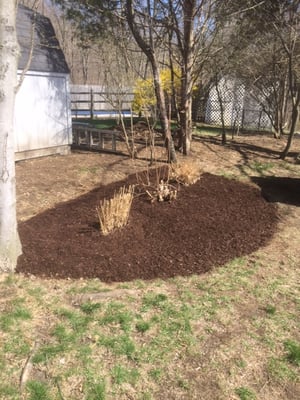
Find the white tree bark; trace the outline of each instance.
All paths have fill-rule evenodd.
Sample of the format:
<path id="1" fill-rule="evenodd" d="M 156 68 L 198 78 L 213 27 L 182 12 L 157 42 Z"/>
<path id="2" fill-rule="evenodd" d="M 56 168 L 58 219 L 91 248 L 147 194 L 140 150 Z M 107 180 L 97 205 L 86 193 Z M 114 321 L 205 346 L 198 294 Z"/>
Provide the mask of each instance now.
<path id="1" fill-rule="evenodd" d="M 15 90 L 17 85 L 17 64 L 19 51 L 16 34 L 16 0 L 0 0 L 0 272 L 13 272 L 16 266 L 18 257 L 21 253 L 21 246 L 17 230 L 16 207 L 15 171 L 14 150 L 14 133 L 13 129 Z"/>

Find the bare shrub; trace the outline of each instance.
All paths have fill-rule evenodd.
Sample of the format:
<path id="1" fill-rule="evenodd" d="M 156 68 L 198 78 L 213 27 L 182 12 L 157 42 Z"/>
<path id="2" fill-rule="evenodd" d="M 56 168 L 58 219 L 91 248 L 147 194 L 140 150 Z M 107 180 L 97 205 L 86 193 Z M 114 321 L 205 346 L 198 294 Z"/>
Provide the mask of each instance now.
<path id="1" fill-rule="evenodd" d="M 183 162 L 177 163 L 173 163 L 171 166 L 171 179 L 172 179 L 181 184 L 188 186 L 197 182 L 200 178 L 200 169 L 198 165 L 194 162 L 192 160 L 188 160 Z"/>
<path id="2" fill-rule="evenodd" d="M 132 185 L 127 188 L 123 187 L 120 188 L 119 192 L 114 194 L 113 198 L 109 199 L 105 199 L 100 202 L 100 205 L 96 209 L 98 215 L 100 226 L 103 235 L 107 235 L 114 230 L 122 227 L 126 225 L 128 221 L 130 211 L 133 198 L 134 190 L 134 186 Z"/>
<path id="3" fill-rule="evenodd" d="M 152 170 L 155 174 L 155 177 L 150 177 L 151 172 L 150 168 L 136 175 L 137 179 L 138 186 L 142 192 L 146 193 L 152 202 L 157 201 L 161 202 L 165 201 L 169 201 L 173 200 L 177 198 L 177 194 L 178 188 L 170 183 L 170 166 L 165 170 L 161 168 L 156 168 Z"/>
<path id="4" fill-rule="evenodd" d="M 196 183 L 200 178 L 200 168 L 198 164 L 190 160 L 179 163 L 173 163 L 163 168 L 147 169 L 147 170 L 136 174 L 137 186 L 142 193 L 146 193 L 151 202 L 158 201 L 158 202 L 171 201 L 176 199 L 180 185 L 185 185 L 187 186 Z"/>
<path id="5" fill-rule="evenodd" d="M 177 189 L 172 185 L 168 182 L 161 180 L 161 181 L 158 185 L 155 192 L 156 197 L 159 202 L 168 201 L 170 201 L 177 198 Z"/>

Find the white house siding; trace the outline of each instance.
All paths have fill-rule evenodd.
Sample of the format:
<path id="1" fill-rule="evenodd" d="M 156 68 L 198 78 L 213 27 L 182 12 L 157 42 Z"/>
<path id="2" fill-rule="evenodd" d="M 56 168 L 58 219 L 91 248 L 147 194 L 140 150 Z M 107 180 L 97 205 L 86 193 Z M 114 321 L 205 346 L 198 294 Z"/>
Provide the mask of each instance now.
<path id="1" fill-rule="evenodd" d="M 25 76 L 16 96 L 15 107 L 15 144 L 16 160 L 57 153 L 67 153 L 70 148 L 72 132 L 72 123 L 71 119 L 68 75 L 64 74 L 29 72 Z M 19 70 L 19 77 L 21 73 Z"/>

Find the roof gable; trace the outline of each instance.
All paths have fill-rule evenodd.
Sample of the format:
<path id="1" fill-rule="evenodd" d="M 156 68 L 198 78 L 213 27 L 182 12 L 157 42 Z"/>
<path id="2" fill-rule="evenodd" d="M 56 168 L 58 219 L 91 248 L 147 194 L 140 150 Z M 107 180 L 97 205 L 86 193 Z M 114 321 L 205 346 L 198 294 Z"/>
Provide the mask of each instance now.
<path id="1" fill-rule="evenodd" d="M 18 8 L 16 24 L 17 26 L 17 35 L 21 53 L 19 58 L 18 69 L 24 69 L 29 61 L 32 44 L 32 37 L 33 39 L 33 52 L 29 70 L 34 71 L 64 73 L 69 73 L 69 69 L 65 59 L 64 53 L 61 49 L 51 22 L 50 19 L 24 6 L 19 5 Z"/>

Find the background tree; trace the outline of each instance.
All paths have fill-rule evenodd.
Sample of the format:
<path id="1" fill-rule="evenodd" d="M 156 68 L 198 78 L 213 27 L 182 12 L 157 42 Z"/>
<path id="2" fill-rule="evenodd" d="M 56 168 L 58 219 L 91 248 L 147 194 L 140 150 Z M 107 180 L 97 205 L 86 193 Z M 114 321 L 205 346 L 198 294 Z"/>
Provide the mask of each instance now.
<path id="1" fill-rule="evenodd" d="M 178 110 L 180 131 L 179 137 L 184 154 L 188 154 L 191 147 L 193 86 L 199 81 L 203 83 L 211 73 L 205 66 L 214 65 L 214 78 L 222 79 L 222 75 L 228 71 L 231 77 L 241 80 L 247 92 L 270 118 L 276 135 L 282 134 L 285 129 L 289 128 L 288 148 L 295 130 L 292 121 L 297 121 L 298 105 L 297 95 L 299 55 L 299 0 L 246 0 L 242 2 L 235 0 L 124 0 L 117 1 L 99 0 L 56 0 L 71 20 L 77 36 L 76 42 L 82 50 L 80 54 L 86 53 L 89 58 L 87 74 L 81 73 L 81 81 L 92 81 L 91 70 L 98 71 L 97 80 L 103 80 L 101 61 L 97 55 L 97 48 L 100 54 L 108 54 L 101 45 L 104 37 L 109 36 L 116 47 L 121 43 L 126 69 L 137 49 L 144 53 L 145 59 L 139 63 L 130 62 L 130 68 L 134 67 L 138 73 L 147 79 L 149 75 L 144 72 L 151 66 L 160 119 L 167 145 L 173 155 L 172 139 L 165 94 L 160 81 L 160 69 L 169 67 L 174 80 L 174 69 L 180 67 L 181 91 L 179 101 L 175 102 L 175 90 L 173 85 L 173 107 Z M 226 46 L 215 39 L 226 35 Z M 214 63 L 216 51 L 221 62 Z M 74 65 L 84 65 L 84 63 L 75 61 Z M 134 47 L 135 52 L 127 53 Z"/>
<path id="2" fill-rule="evenodd" d="M 160 121 L 168 154 L 168 161 L 175 162 L 176 158 L 173 140 L 172 141 L 170 122 L 168 115 L 163 87 L 160 75 L 160 65 L 158 57 L 157 50 L 163 37 L 163 26 L 160 22 L 161 18 L 161 8 L 154 2 L 147 0 L 147 2 L 139 1 L 126 0 L 126 4 L 125 13 L 128 25 L 136 42 L 147 58 L 151 66 L 153 78 L 154 88 L 159 116 Z"/>
<path id="3" fill-rule="evenodd" d="M 153 45 L 152 49 L 155 53 L 156 73 L 158 69 L 159 61 L 157 54 L 157 49 L 158 45 L 166 50 L 166 52 L 169 56 L 169 67 L 173 72 L 175 68 L 180 68 L 180 79 L 181 85 L 179 105 L 179 122 L 180 126 L 179 139 L 179 146 L 185 155 L 189 153 L 191 145 L 192 133 L 192 110 L 193 90 L 195 83 L 199 77 L 205 63 L 209 57 L 210 51 L 217 28 L 217 21 L 214 17 L 215 7 L 214 9 L 215 2 L 212 0 L 186 0 L 168 1 L 160 0 L 156 2 L 150 1 L 147 2 L 147 9 L 143 9 L 144 2 L 133 1 L 127 0 L 127 20 L 138 43 L 150 61 L 150 38 Z M 151 27 L 151 36 L 148 31 L 143 37 L 144 41 L 139 40 L 142 38 L 141 32 L 145 26 Z M 132 26 L 132 18 L 135 17 L 135 26 Z M 163 107 L 162 101 L 158 101 L 158 106 Z M 173 96 L 177 92 L 173 89 Z M 173 79 L 177 75 L 173 73 Z M 129 14 L 130 9 L 134 11 Z M 140 37 L 136 37 L 138 32 Z M 177 104 L 176 100 L 172 103 Z"/>
<path id="4" fill-rule="evenodd" d="M 181 74 L 181 91 L 179 105 L 180 131 L 180 140 L 183 153 L 187 155 L 190 151 L 192 135 L 192 112 L 193 90 L 195 84 L 202 72 L 204 66 L 210 56 L 210 52 L 218 26 L 215 16 L 215 1 L 211 0 L 181 0 L 173 1 L 170 0 L 162 2 L 165 4 L 165 13 L 168 23 L 169 33 L 172 39 L 172 45 L 175 49 L 172 53 L 176 59 L 176 64 L 180 66 Z"/>
<path id="5" fill-rule="evenodd" d="M 298 116 L 299 100 L 299 58 L 300 54 L 299 33 L 299 0 L 267 0 L 263 1 L 249 0 L 242 3 L 236 0 L 229 0 L 219 4 L 219 17 L 230 31 L 230 41 L 235 50 L 230 62 L 231 69 L 243 82 L 248 93 L 255 99 L 270 118 L 276 137 L 280 136 L 289 128 L 287 145 L 281 156 L 284 158 L 287 154 L 292 141 Z"/>
<path id="6" fill-rule="evenodd" d="M 0 97 L 0 271 L 14 271 L 18 257 L 21 253 L 21 246 L 17 230 L 16 207 L 15 172 L 14 149 L 14 134 L 13 127 L 15 90 L 17 86 L 17 65 L 19 52 L 16 34 L 16 2 L 12 1 L 8 2 L 4 0 L 0 0 L 0 78 L 1 82 Z"/>
<path id="7" fill-rule="evenodd" d="M 81 33 L 85 38 L 85 43 L 89 43 L 88 38 L 96 39 L 110 33 L 111 37 L 119 38 L 119 26 L 123 25 L 125 32 L 127 24 L 137 45 L 144 54 L 151 69 L 153 78 L 159 117 L 170 159 L 174 160 L 175 156 L 165 95 L 160 78 L 160 68 L 170 67 L 174 79 L 174 69 L 180 68 L 180 79 L 181 83 L 180 100 L 178 101 L 181 145 L 184 154 L 188 154 L 190 149 L 192 134 L 192 100 L 193 88 L 207 59 L 217 26 L 214 16 L 214 0 L 179 0 L 175 1 L 165 0 L 127 0 L 110 2 L 106 1 L 79 1 L 67 1 L 56 0 Z M 175 99 L 175 91 L 173 87 L 173 99 Z"/>
<path id="8" fill-rule="evenodd" d="M 283 8 L 273 23 L 274 30 L 282 45 L 282 51 L 285 55 L 286 64 L 287 66 L 288 86 L 290 102 L 291 105 L 289 131 L 287 143 L 281 155 L 282 160 L 286 157 L 290 149 L 295 132 L 296 124 L 299 117 L 300 91 L 300 6 L 299 1 L 294 0 L 287 2 L 286 7 Z"/>

